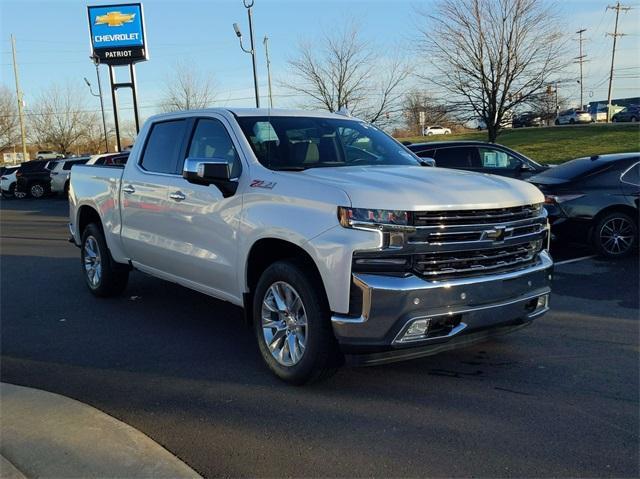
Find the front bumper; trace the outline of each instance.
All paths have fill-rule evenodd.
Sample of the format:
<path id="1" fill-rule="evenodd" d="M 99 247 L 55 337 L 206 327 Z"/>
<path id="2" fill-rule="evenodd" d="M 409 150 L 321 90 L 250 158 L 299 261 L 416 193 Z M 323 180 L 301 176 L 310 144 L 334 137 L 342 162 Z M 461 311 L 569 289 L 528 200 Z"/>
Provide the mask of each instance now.
<path id="1" fill-rule="evenodd" d="M 332 319 L 333 329 L 344 353 L 351 356 L 349 361 L 361 364 L 373 364 L 434 354 L 443 350 L 466 345 L 494 333 L 504 332 L 527 324 L 547 311 L 553 264 L 548 252 L 542 251 L 537 264 L 519 271 L 446 281 L 426 281 L 416 276 L 397 277 L 371 274 L 353 274 L 354 287 L 359 289 L 362 304 L 360 316 L 354 316 L 333 314 Z M 405 332 L 418 319 L 426 319 L 434 333 L 423 338 L 406 340 Z"/>

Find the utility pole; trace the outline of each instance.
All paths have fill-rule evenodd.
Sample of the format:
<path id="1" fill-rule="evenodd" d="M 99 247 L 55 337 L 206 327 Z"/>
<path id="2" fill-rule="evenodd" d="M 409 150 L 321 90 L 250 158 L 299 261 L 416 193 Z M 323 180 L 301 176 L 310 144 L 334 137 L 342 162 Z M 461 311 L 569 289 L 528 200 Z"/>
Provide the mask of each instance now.
<path id="1" fill-rule="evenodd" d="M 583 83 L 583 67 L 584 59 L 587 56 L 583 54 L 583 40 L 584 42 L 583 33 L 587 30 L 583 28 L 576 32 L 579 36 L 579 56 L 575 58 L 576 62 L 579 63 L 580 71 L 580 109 L 582 109 L 584 105 L 583 100 L 583 90 L 584 92 Z"/>
<path id="2" fill-rule="evenodd" d="M 266 60 L 268 79 L 268 84 L 269 98 L 270 108 L 274 108 L 273 107 L 272 84 L 271 79 L 270 62 L 268 44 L 268 36 L 265 35 L 263 42 L 265 49 Z"/>
<path id="3" fill-rule="evenodd" d="M 14 75 L 15 77 L 16 94 L 21 135 L 22 147 L 23 161 L 28 161 L 25 130 L 23 114 L 23 95 L 19 85 L 19 77 L 16 54 L 15 39 L 12 33 L 11 37 L 13 60 Z"/>
<path id="4" fill-rule="evenodd" d="M 626 35 L 622 33 L 618 33 L 618 25 L 619 15 L 620 11 L 628 11 L 632 8 L 627 6 L 622 6 L 618 0 L 615 6 L 607 6 L 606 10 L 613 9 L 611 10 L 616 10 L 616 17 L 615 22 L 614 33 L 607 33 L 607 36 L 613 36 L 613 41 L 611 65 L 608 90 L 607 113 L 607 122 L 609 123 L 611 120 L 611 106 L 612 84 L 614 68 L 615 53 L 616 49 L 617 37 Z"/>
<path id="5" fill-rule="evenodd" d="M 89 88 L 92 95 L 100 98 L 100 102 L 102 118 L 103 130 L 105 145 L 105 152 L 108 153 L 109 149 L 107 133 L 106 121 L 103 98 L 100 75 L 99 72 L 100 59 L 97 55 L 89 57 L 93 62 L 95 66 L 98 86 L 98 94 L 94 93 L 92 89 L 91 84 L 86 77 L 84 78 L 85 82 Z"/>

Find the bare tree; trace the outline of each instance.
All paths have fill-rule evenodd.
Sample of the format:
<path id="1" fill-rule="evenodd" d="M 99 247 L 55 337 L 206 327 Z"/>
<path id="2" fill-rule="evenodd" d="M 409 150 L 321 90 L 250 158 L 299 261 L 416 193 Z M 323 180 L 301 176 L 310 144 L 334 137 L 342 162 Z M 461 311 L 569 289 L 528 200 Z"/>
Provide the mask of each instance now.
<path id="1" fill-rule="evenodd" d="M 351 113 L 372 123 L 383 124 L 388 122 L 391 116 L 401 111 L 405 83 L 412 71 L 406 61 L 397 56 L 383 58 L 375 52 L 375 47 L 361 38 L 358 28 L 351 22 L 340 30 L 334 30 L 313 41 L 301 41 L 298 46 L 298 55 L 288 61 L 291 72 L 290 78 L 282 82 L 284 86 L 311 99 L 312 106 L 321 107 L 333 113 L 346 107 Z"/>
<path id="2" fill-rule="evenodd" d="M 448 125 L 452 123 L 447 107 L 435 100 L 432 96 L 417 90 L 412 90 L 405 95 L 403 106 L 403 111 L 406 123 L 407 129 L 411 134 L 421 134 L 420 123 L 421 112 L 424 119 L 425 125 L 443 124 Z"/>
<path id="3" fill-rule="evenodd" d="M 0 85 L 0 150 L 8 147 L 14 145 L 17 140 L 19 134 L 18 121 L 18 116 L 15 96 L 9 88 L 4 85 Z"/>
<path id="4" fill-rule="evenodd" d="M 75 88 L 69 83 L 63 86 L 54 84 L 42 93 L 30 113 L 30 133 L 33 140 L 42 147 L 52 147 L 63 153 L 72 152 L 74 148 L 91 136 L 91 132 L 97 128 L 98 122 L 97 112 L 86 109 L 84 90 Z"/>
<path id="5" fill-rule="evenodd" d="M 421 43 L 422 53 L 428 53 L 433 72 L 427 77 L 451 96 L 449 100 L 459 108 L 471 111 L 476 118 L 482 119 L 487 126 L 489 141 L 495 141 L 507 112 L 520 104 L 525 103 L 535 94 L 543 89 L 549 81 L 568 64 L 562 53 L 562 33 L 555 19 L 555 14 L 546 0 L 440 0 L 429 11 L 417 12 L 425 19 L 421 31 Z"/>
<path id="6" fill-rule="evenodd" d="M 161 110 L 165 112 L 204 108 L 211 106 L 215 98 L 214 91 L 214 83 L 212 78 L 197 72 L 192 66 L 183 62 L 179 62 L 175 64 L 172 75 L 166 79 L 163 97 L 161 101 Z"/>

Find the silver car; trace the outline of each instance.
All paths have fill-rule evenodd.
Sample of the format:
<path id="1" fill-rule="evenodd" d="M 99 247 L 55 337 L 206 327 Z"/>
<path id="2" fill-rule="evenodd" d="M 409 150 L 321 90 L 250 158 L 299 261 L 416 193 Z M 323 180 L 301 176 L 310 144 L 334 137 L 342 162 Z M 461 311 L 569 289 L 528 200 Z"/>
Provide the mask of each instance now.
<path id="1" fill-rule="evenodd" d="M 555 125 L 567 124 L 586 123 L 591 123 L 592 119 L 591 114 L 583 110 L 573 109 L 568 109 L 570 110 L 563 111 L 559 113 L 555 121 Z"/>
<path id="2" fill-rule="evenodd" d="M 78 164 L 85 164 L 91 158 L 87 157 L 79 157 L 81 158 L 64 159 L 58 160 L 50 172 L 51 182 L 51 192 L 58 194 L 62 194 L 67 195 L 70 175 L 72 166 Z"/>

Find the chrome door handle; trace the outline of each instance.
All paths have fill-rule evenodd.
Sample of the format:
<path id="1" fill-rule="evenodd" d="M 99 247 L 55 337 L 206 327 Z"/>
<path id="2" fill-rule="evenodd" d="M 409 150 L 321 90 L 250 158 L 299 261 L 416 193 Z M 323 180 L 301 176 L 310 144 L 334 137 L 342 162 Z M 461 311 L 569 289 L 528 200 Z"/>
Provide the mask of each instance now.
<path id="1" fill-rule="evenodd" d="M 186 199 L 186 197 L 182 192 L 178 191 L 173 193 L 172 193 L 168 196 L 172 199 L 179 202 Z"/>
<path id="2" fill-rule="evenodd" d="M 123 192 L 129 194 L 135 193 L 135 188 L 131 185 L 127 185 L 122 188 L 122 190 Z"/>

